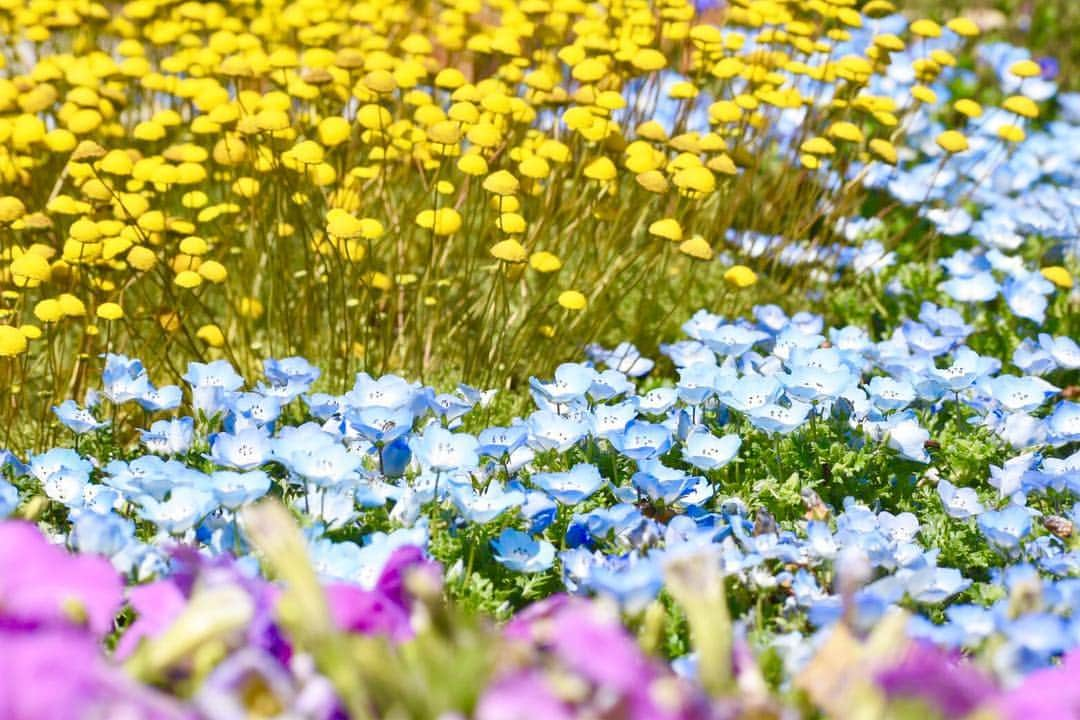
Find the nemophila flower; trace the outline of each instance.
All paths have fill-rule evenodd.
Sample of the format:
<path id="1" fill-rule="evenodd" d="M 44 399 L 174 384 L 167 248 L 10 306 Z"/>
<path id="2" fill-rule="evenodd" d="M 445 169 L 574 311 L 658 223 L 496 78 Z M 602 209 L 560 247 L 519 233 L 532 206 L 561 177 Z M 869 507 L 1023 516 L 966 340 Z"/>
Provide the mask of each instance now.
<path id="1" fill-rule="evenodd" d="M 746 414 L 750 414 L 777 401 L 783 393 L 783 386 L 775 376 L 747 375 L 727 387 L 720 397 L 721 402 L 733 409 Z"/>
<path id="2" fill-rule="evenodd" d="M 414 411 L 410 407 L 372 406 L 348 410 L 345 415 L 347 426 L 347 432 L 354 430 L 369 441 L 373 443 L 388 443 L 405 436 L 412 430 L 415 418 Z"/>
<path id="3" fill-rule="evenodd" d="M 84 434 L 108 426 L 107 422 L 98 421 L 87 408 L 82 408 L 73 400 L 67 400 L 59 405 L 53 407 L 53 412 L 64 425 L 78 435 Z"/>
<path id="4" fill-rule="evenodd" d="M 1053 411 L 1046 420 L 1048 435 L 1051 443 L 1058 446 L 1073 442 L 1080 441 L 1080 403 L 1064 400 L 1057 404 Z"/>
<path id="5" fill-rule="evenodd" d="M 453 433 L 434 424 L 426 428 L 423 433 L 410 439 L 410 449 L 424 468 L 436 473 L 460 470 L 469 470 L 475 468 L 479 462 L 478 453 L 479 443 L 475 437 L 469 434 Z"/>
<path id="6" fill-rule="evenodd" d="M 631 477 L 631 483 L 638 491 L 655 502 L 662 502 L 666 506 L 673 505 L 689 492 L 698 479 L 687 475 L 684 471 L 667 467 L 657 461 L 648 461 L 640 464 L 644 467 Z"/>
<path id="7" fill-rule="evenodd" d="M 672 441 L 670 429 L 661 424 L 655 424 L 640 420 L 633 420 L 620 432 L 611 433 L 608 438 L 614 448 L 621 454 L 636 460 L 643 460 L 653 458 L 663 454 L 671 447 Z"/>
<path id="8" fill-rule="evenodd" d="M 293 356 L 280 359 L 267 358 L 263 362 L 264 375 L 271 384 L 276 387 L 289 387 L 293 390 L 297 391 L 297 395 L 307 391 L 318 379 L 321 375 L 321 370 L 302 357 Z"/>
<path id="9" fill-rule="evenodd" d="M 979 500 L 976 491 L 971 488 L 959 488 L 945 479 L 940 479 L 937 485 L 937 492 L 949 516 L 958 519 L 963 519 L 979 515 L 984 512 L 985 508 Z"/>
<path id="10" fill-rule="evenodd" d="M 684 460 L 694 466 L 706 471 L 723 467 L 735 458 L 741 445 L 741 439 L 738 435 L 732 434 L 721 437 L 716 436 L 706 429 L 696 428 L 689 433 L 682 447 L 682 456 Z"/>
<path id="11" fill-rule="evenodd" d="M 988 302 L 997 296 L 1001 288 L 990 272 L 978 272 L 971 275 L 956 276 L 940 284 L 939 288 L 953 299 L 959 302 Z"/>
<path id="12" fill-rule="evenodd" d="M 243 470 L 251 470 L 267 462 L 271 456 L 272 445 L 271 440 L 263 430 L 252 427 L 233 434 L 223 432 L 215 434 L 212 439 L 210 453 L 206 456 L 218 465 Z"/>
<path id="13" fill-rule="evenodd" d="M 528 437 L 528 429 L 523 423 L 504 427 L 493 426 L 483 429 L 478 436 L 479 447 L 478 452 L 482 455 L 498 459 L 509 455 L 524 444 Z"/>
<path id="14" fill-rule="evenodd" d="M 153 422 L 148 430 L 140 430 L 140 437 L 142 442 L 150 452 L 165 455 L 185 454 L 191 448 L 194 438 L 194 421 L 190 416 L 165 420 L 160 420 Z"/>
<path id="15" fill-rule="evenodd" d="M 121 404 L 141 397 L 151 388 L 149 379 L 141 362 L 121 355 L 107 354 L 105 358 L 105 365 L 102 376 L 104 394 L 112 403 Z"/>
<path id="16" fill-rule="evenodd" d="M 615 404 L 607 405 L 597 405 L 592 412 L 593 427 L 592 434 L 599 438 L 609 439 L 614 435 L 623 433 L 631 422 L 637 418 L 638 412 L 638 401 L 636 397 Z"/>
<path id="17" fill-rule="evenodd" d="M 246 472 L 218 471 L 211 474 L 210 479 L 217 502 L 224 507 L 230 510 L 234 510 L 263 496 L 269 491 L 271 484 L 271 478 L 264 472 L 258 470 Z"/>
<path id="18" fill-rule="evenodd" d="M 456 486 L 451 490 L 451 497 L 456 507 L 467 522 L 485 524 L 494 520 L 512 509 L 521 507 L 525 501 L 526 497 L 522 491 L 505 488 L 494 481 L 483 493 L 476 492 L 470 485 Z"/>
<path id="19" fill-rule="evenodd" d="M 668 344 L 660 344 L 660 351 L 669 357 L 678 369 L 701 363 L 714 365 L 716 361 L 715 353 L 702 342 L 695 340 L 686 340 Z"/>
<path id="20" fill-rule="evenodd" d="M 1012 412 L 1031 412 L 1039 407 L 1060 389 L 1037 377 L 1029 376 L 1020 377 L 1012 375 L 1000 375 L 989 380 L 988 387 L 991 396 L 1006 410 Z"/>
<path id="21" fill-rule="evenodd" d="M 977 523 L 979 528 L 991 543 L 997 547 L 1006 550 L 1012 550 L 1018 547 L 1021 541 L 1030 534 L 1032 527 L 1032 519 L 1029 509 L 1016 505 L 1010 505 L 999 511 L 987 511 L 979 514 Z"/>
<path id="22" fill-rule="evenodd" d="M 537 540 L 518 530 L 506 528 L 490 542 L 496 561 L 515 572 L 532 573 L 545 571 L 551 567 L 554 561 L 555 549 L 552 544 L 544 540 Z"/>
<path id="23" fill-rule="evenodd" d="M 78 476 L 85 482 L 89 477 L 94 468 L 93 464 L 74 450 L 66 448 L 55 448 L 29 458 L 29 473 L 41 482 L 47 481 L 49 477 L 62 472 L 66 472 Z"/>
<path id="24" fill-rule="evenodd" d="M 737 357 L 748 351 L 756 344 L 765 340 L 770 336 L 766 333 L 740 325 L 726 324 L 701 332 L 699 339 L 704 342 L 707 347 L 718 355 L 725 357 L 731 356 Z"/>
<path id="25" fill-rule="evenodd" d="M 568 471 L 558 472 L 537 473 L 531 476 L 530 481 L 533 485 L 542 490 L 559 502 L 565 505 L 575 505 L 587 499 L 603 486 L 604 479 L 595 466 L 580 462 Z"/>
<path id="26" fill-rule="evenodd" d="M 182 391 L 178 385 L 168 385 L 158 388 L 148 385 L 140 395 L 135 399 L 141 407 L 150 412 L 157 412 L 176 409 L 180 406 L 183 398 Z"/>
<path id="27" fill-rule="evenodd" d="M 788 405 L 783 405 L 776 403 L 772 403 L 760 406 L 750 411 L 747 416 L 753 426 L 768 433 L 788 434 L 803 425 L 813 408 L 809 403 L 792 402 Z"/>
<path id="28" fill-rule="evenodd" d="M 637 390 L 624 373 L 612 369 L 608 369 L 598 373 L 596 378 L 589 390 L 588 395 L 593 401 L 600 402 L 609 401 L 624 395 L 631 395 Z"/>
<path id="29" fill-rule="evenodd" d="M 578 419 L 560 415 L 553 412 L 541 410 L 530 415 L 527 421 L 528 433 L 528 444 L 536 450 L 556 450 L 560 452 L 565 452 L 571 447 L 586 436 L 589 430 L 588 423 L 583 419 Z"/>
<path id="30" fill-rule="evenodd" d="M 930 457 L 926 449 L 926 444 L 930 437 L 930 433 L 921 426 L 912 411 L 906 410 L 893 414 L 883 422 L 873 425 L 872 436 L 886 441 L 887 446 L 899 452 L 902 457 L 918 462 L 925 463 L 930 462 Z"/>
<path id="31" fill-rule="evenodd" d="M 726 386 L 724 379 L 724 371 L 716 365 L 714 359 L 704 362 L 698 362 L 691 365 L 679 368 L 679 380 L 677 387 L 679 399 L 690 405 L 700 405 L 715 395 L 720 386 Z"/>
<path id="32" fill-rule="evenodd" d="M 554 404 L 563 405 L 583 399 L 597 378 L 596 370 L 586 365 L 574 363 L 564 363 L 556 369 L 553 380 L 547 383 L 535 378 L 530 378 L 530 386 L 534 392 Z"/>
<path id="33" fill-rule="evenodd" d="M 184 485 L 171 488 L 165 500 L 158 500 L 148 496 L 141 497 L 139 515 L 144 519 L 156 525 L 162 530 L 172 535 L 182 535 L 193 528 L 218 505 L 212 490 Z"/>
<path id="34" fill-rule="evenodd" d="M 630 377 L 638 378 L 648 374 L 654 368 L 654 362 L 650 359 L 643 356 L 636 346 L 628 342 L 621 342 L 611 350 L 607 350 L 597 345 L 593 345 L 586 349 L 592 359 L 596 362 L 604 364 L 610 369 L 623 373 Z"/>
<path id="35" fill-rule="evenodd" d="M 1058 367 L 1069 369 L 1075 369 L 1080 368 L 1080 346 L 1072 339 L 1068 337 L 1054 337 L 1046 333 L 1040 333 L 1038 337 L 1039 347 L 1046 352 Z"/>
<path id="36" fill-rule="evenodd" d="M 907 579 L 907 592 L 916 602 L 927 603 L 939 603 L 965 590 L 972 585 L 971 581 L 963 577 L 960 571 L 952 568 L 942 568 L 931 566 L 916 571 Z"/>
<path id="37" fill-rule="evenodd" d="M 792 322 L 775 337 L 772 353 L 783 361 L 788 361 L 795 351 L 809 351 L 819 347 L 826 338 L 818 333 L 806 333 Z"/>
<path id="38" fill-rule="evenodd" d="M 419 409 L 413 405 L 424 401 L 419 396 L 419 387 L 396 375 L 384 375 L 376 379 L 361 371 L 358 375 L 353 387 L 344 397 L 346 403 L 353 408 L 360 409 L 375 407 L 398 409 L 407 408 L 416 413 Z"/>
<path id="39" fill-rule="evenodd" d="M 224 427 L 228 432 L 234 432 L 251 427 L 262 428 L 272 431 L 276 420 L 280 417 L 282 410 L 282 400 L 274 396 L 268 396 L 255 392 L 237 392 L 225 394 L 225 408 L 229 411 L 225 418 Z"/>
<path id="40" fill-rule="evenodd" d="M 891 378 L 878 376 L 871 379 L 867 387 L 871 401 L 877 407 L 885 411 L 891 411 L 902 410 L 912 403 L 916 397 L 915 389 L 908 383 Z"/>

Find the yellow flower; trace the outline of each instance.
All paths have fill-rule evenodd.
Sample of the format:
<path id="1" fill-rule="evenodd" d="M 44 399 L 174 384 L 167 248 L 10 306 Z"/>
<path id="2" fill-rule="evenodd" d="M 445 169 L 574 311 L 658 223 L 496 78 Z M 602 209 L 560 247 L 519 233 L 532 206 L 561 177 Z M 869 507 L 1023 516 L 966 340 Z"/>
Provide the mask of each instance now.
<path id="1" fill-rule="evenodd" d="M 851 142 L 859 143 L 864 140 L 864 136 L 861 130 L 851 122 L 841 121 L 833 124 L 828 128 L 827 133 L 830 137 Z"/>
<path id="2" fill-rule="evenodd" d="M 705 261 L 713 260 L 713 251 L 709 243 L 700 235 L 695 235 L 690 238 L 679 245 L 679 251 L 693 258 Z"/>
<path id="3" fill-rule="evenodd" d="M 1008 98 L 1003 102 L 1002 107 L 1006 110 L 1017 115 L 1031 119 L 1036 119 L 1039 115 L 1039 109 L 1036 103 L 1028 97 L 1020 95 L 1015 95 Z"/>
<path id="4" fill-rule="evenodd" d="M 897 161 L 897 151 L 894 145 L 890 141 L 880 138 L 870 139 L 869 146 L 870 150 L 880 159 L 885 163 L 895 165 Z"/>
<path id="5" fill-rule="evenodd" d="M 26 336 L 17 328 L 9 325 L 0 325 L 0 357 L 13 357 L 26 351 L 28 345 Z"/>
<path id="6" fill-rule="evenodd" d="M 196 332 L 196 337 L 203 341 L 212 348 L 219 348 L 224 346 L 225 340 L 222 330 L 215 324 L 207 324 L 200 327 Z"/>
<path id="7" fill-rule="evenodd" d="M 86 315 L 86 308 L 84 303 L 77 297 L 69 293 L 63 293 L 57 299 L 61 310 L 66 317 L 82 317 Z"/>
<path id="8" fill-rule="evenodd" d="M 461 227 L 462 219 L 459 213 L 454 208 L 440 208 L 436 210 L 429 209 L 421 211 L 416 218 L 417 223 L 421 228 L 432 230 L 436 235 L 447 236 L 453 234 Z"/>
<path id="9" fill-rule="evenodd" d="M 724 279 L 730 284 L 740 289 L 752 286 L 757 280 L 757 276 L 755 272 L 749 268 L 743 265 L 735 265 L 728 269 L 724 274 Z"/>
<path id="10" fill-rule="evenodd" d="M 1044 277 L 1059 287 L 1065 289 L 1069 289 L 1073 287 L 1074 282 L 1072 277 L 1068 270 L 1061 266 L 1048 266 L 1041 269 L 1041 272 Z"/>
<path id="11" fill-rule="evenodd" d="M 953 130 L 946 130 L 937 136 L 936 141 L 939 146 L 948 153 L 959 153 L 967 150 L 969 146 L 967 138 L 960 132 Z"/>
<path id="12" fill-rule="evenodd" d="M 1001 124 L 997 130 L 997 135 L 1004 141 L 1012 143 L 1020 143 L 1025 139 L 1026 135 L 1024 130 L 1019 126 L 1011 124 Z"/>
<path id="13" fill-rule="evenodd" d="M 587 304 L 587 299 L 583 294 L 575 290 L 566 290 L 561 293 L 558 298 L 558 304 L 564 308 L 573 311 L 579 311 L 585 308 Z"/>
<path id="14" fill-rule="evenodd" d="M 512 174 L 505 170 L 499 170 L 485 178 L 482 185 L 486 191 L 499 195 L 514 195 L 519 191 L 520 183 Z"/>
<path id="15" fill-rule="evenodd" d="M 122 318 L 124 314 L 122 307 L 118 304 L 113 302 L 106 302 L 98 306 L 96 310 L 96 316 L 101 319 L 109 321 L 116 320 Z"/>
<path id="16" fill-rule="evenodd" d="M 1029 78 L 1041 76 L 1042 70 L 1038 63 L 1029 59 L 1014 62 L 1008 69 L 1008 73 L 1021 78 Z"/>
<path id="17" fill-rule="evenodd" d="M 131 248 L 126 257 L 128 263 L 137 270 L 145 272 L 151 269 L 157 263 L 157 257 L 154 251 L 144 246 L 136 246 Z"/>
<path id="18" fill-rule="evenodd" d="M 532 254 L 529 259 L 530 267 L 540 273 L 550 273 L 558 271 L 562 268 L 562 261 L 555 255 L 546 251 L 539 251 Z"/>
<path id="19" fill-rule="evenodd" d="M 9 224 L 23 217 L 26 212 L 26 208 L 23 202 L 19 198 L 12 196 L 4 196 L 0 198 L 0 223 Z"/>
<path id="20" fill-rule="evenodd" d="M 676 186 L 683 190 L 707 194 L 715 191 L 716 179 L 712 172 L 703 166 L 692 166 L 684 169 L 675 174 L 672 181 Z"/>
<path id="21" fill-rule="evenodd" d="M 584 169 L 583 173 L 588 178 L 600 181 L 610 181 L 616 177 L 617 170 L 613 162 L 608 157 L 599 157 L 590 162 Z"/>
<path id="22" fill-rule="evenodd" d="M 185 270 L 176 274 L 174 278 L 174 283 L 179 286 L 186 289 L 192 289 L 202 284 L 202 278 L 197 272 L 189 270 Z"/>
<path id="23" fill-rule="evenodd" d="M 965 98 L 956 101 L 953 108 L 958 112 L 970 118 L 976 118 L 981 116 L 983 111 L 981 105 L 975 101 L 970 99 Z"/>
<path id="24" fill-rule="evenodd" d="M 34 308 L 33 313 L 40 322 L 47 323 L 58 322 L 63 316 L 63 311 L 58 300 L 50 298 L 39 301 Z"/>
<path id="25" fill-rule="evenodd" d="M 949 20 L 945 25 L 952 31 L 964 37 L 972 37 L 978 35 L 979 29 L 976 23 L 972 20 L 966 17 L 961 16 Z"/>
<path id="26" fill-rule="evenodd" d="M 364 229 L 363 224 L 360 220 L 342 209 L 338 208 L 333 208 L 327 212 L 327 223 L 326 230 L 328 234 L 342 238 L 348 238 L 360 236 Z"/>
<path id="27" fill-rule="evenodd" d="M 649 233 L 653 235 L 673 241 L 680 241 L 683 237 L 683 231 L 678 221 L 673 218 L 666 218 L 653 222 L 649 227 Z"/>
<path id="28" fill-rule="evenodd" d="M 490 248 L 490 254 L 497 259 L 509 263 L 524 263 L 528 258 L 528 254 L 526 250 L 517 240 L 511 239 L 507 239 L 497 243 Z"/>
<path id="29" fill-rule="evenodd" d="M 35 253 L 24 253 L 11 262 L 10 270 L 15 287 L 34 287 L 43 282 L 49 282 L 51 275 L 51 268 L 47 259 Z"/>
<path id="30" fill-rule="evenodd" d="M 803 142 L 800 147 L 801 152 L 817 155 L 831 155 L 835 153 L 836 149 L 834 145 L 826 139 L 822 137 L 814 137 Z"/>
<path id="31" fill-rule="evenodd" d="M 348 140 L 351 134 L 351 125 L 345 118 L 336 116 L 325 118 L 319 123 L 318 130 L 319 141 L 324 145 L 328 147 L 334 147 Z"/>
<path id="32" fill-rule="evenodd" d="M 219 284 L 223 282 L 227 277 L 227 269 L 220 263 L 213 260 L 208 260 L 199 265 L 198 270 L 198 274 L 203 278 L 212 283 Z"/>

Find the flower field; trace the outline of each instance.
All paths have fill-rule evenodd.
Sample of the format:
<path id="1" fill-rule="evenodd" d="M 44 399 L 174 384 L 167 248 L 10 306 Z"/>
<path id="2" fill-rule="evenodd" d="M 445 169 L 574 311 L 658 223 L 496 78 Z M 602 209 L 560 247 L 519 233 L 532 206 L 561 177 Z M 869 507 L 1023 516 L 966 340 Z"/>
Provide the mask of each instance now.
<path id="1" fill-rule="evenodd" d="M 265 0 L 6 1 L 0 3 L 0 551 L 0 720 L 124 718 L 364 720 L 1062 719 L 1080 717 L 1080 175 L 1080 89 L 1069 2 L 1000 3 L 1008 12 L 889 0 Z"/>

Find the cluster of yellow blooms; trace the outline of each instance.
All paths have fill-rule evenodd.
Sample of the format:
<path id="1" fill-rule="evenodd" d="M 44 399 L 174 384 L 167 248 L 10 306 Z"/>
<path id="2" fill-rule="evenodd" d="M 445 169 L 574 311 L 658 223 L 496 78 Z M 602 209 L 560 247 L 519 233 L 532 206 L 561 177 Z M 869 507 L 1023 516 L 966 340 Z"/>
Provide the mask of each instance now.
<path id="1" fill-rule="evenodd" d="M 887 1 L 740 0 L 701 16 L 688 0 L 418 0 L 174 1 L 2 0 L 0 24 L 5 36 L 0 98 L 0 356 L 18 357 L 45 335 L 74 359 L 112 348 L 137 352 L 167 340 L 184 353 L 304 352 L 424 370 L 446 345 L 480 347 L 474 364 L 511 367 L 528 337 L 593 333 L 630 289 L 669 286 L 673 274 L 710 266 L 737 216 L 764 232 L 805 231 L 822 213 L 812 175 L 822 160 L 895 163 L 904 114 L 893 100 L 866 92 L 870 78 L 887 70 L 892 53 L 942 28 L 929 20 L 910 25 L 911 39 L 881 34 L 864 55 L 829 55 L 863 21 L 895 10 Z M 778 110 L 802 107 L 807 118 L 786 149 L 767 131 Z M 755 283 L 755 272 L 742 266 L 694 271 L 737 289 Z M 956 58 L 938 50 L 919 60 L 918 75 L 926 83 Z M 798 90 L 806 78 L 835 86 L 828 103 Z M 687 130 L 691 114 L 707 111 L 709 131 Z M 974 35 L 974 24 L 960 17 L 948 24 L 958 35 Z M 768 161 L 788 154 L 801 160 L 802 168 Z M 942 146 L 956 150 L 964 136 L 942 136 Z M 921 102 L 935 102 L 928 87 L 913 92 Z"/>

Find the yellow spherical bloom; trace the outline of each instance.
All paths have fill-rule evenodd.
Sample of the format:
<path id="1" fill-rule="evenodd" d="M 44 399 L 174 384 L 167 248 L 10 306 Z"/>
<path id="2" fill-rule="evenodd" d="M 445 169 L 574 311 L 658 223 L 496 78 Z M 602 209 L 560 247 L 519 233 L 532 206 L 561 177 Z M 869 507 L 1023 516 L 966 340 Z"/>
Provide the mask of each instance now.
<path id="1" fill-rule="evenodd" d="M 316 165 L 324 161 L 325 154 L 324 149 L 316 142 L 309 140 L 298 142 L 289 152 L 291 157 L 300 163 L 308 165 Z"/>
<path id="2" fill-rule="evenodd" d="M 528 258 L 528 254 L 526 250 L 517 240 L 512 239 L 508 239 L 499 242 L 492 246 L 489 251 L 492 256 L 499 260 L 509 263 L 524 263 Z"/>
<path id="3" fill-rule="evenodd" d="M 546 251 L 539 251 L 532 254 L 529 259 L 530 267 L 540 273 L 550 273 L 558 271 L 562 268 L 562 261 L 555 255 Z"/>
<path id="4" fill-rule="evenodd" d="M 459 70 L 455 68 L 444 68 L 437 73 L 434 82 L 435 86 L 443 89 L 454 90 L 464 85 L 467 81 L 463 73 Z"/>
<path id="5" fill-rule="evenodd" d="M 979 103 L 970 99 L 964 98 L 956 101 L 953 106 L 956 111 L 970 118 L 976 118 L 982 115 L 983 109 Z"/>
<path id="6" fill-rule="evenodd" d="M 26 336 L 17 328 L 9 325 L 0 325 L 0 357 L 13 357 L 21 354 L 25 352 L 28 345 Z"/>
<path id="7" fill-rule="evenodd" d="M 1036 119 L 1039 115 L 1039 109 L 1036 103 L 1028 97 L 1020 95 L 1015 95 L 1008 98 L 1002 103 L 1002 107 L 1006 110 L 1017 115 L 1031 119 Z"/>
<path id="8" fill-rule="evenodd" d="M 53 152 L 60 153 L 72 151 L 77 145 L 77 139 L 73 133 L 68 130 L 62 128 L 58 128 L 47 133 L 44 140 L 47 147 Z"/>
<path id="9" fill-rule="evenodd" d="M 220 327 L 215 324 L 207 324 L 200 327 L 196 332 L 196 337 L 204 342 L 211 347 L 218 348 L 225 346 L 225 340 L 224 335 Z"/>
<path id="10" fill-rule="evenodd" d="M 587 299 L 581 292 L 574 290 L 566 290 L 559 295 L 557 301 L 559 305 L 566 309 L 573 311 L 579 311 L 584 309 L 587 304 Z"/>
<path id="11" fill-rule="evenodd" d="M 880 138 L 870 139 L 869 146 L 870 150 L 880 159 L 885 163 L 895 165 L 897 161 L 897 151 L 894 145 L 890 141 Z"/>
<path id="12" fill-rule="evenodd" d="M 178 247 L 181 253 L 193 256 L 200 256 L 206 254 L 210 249 L 209 245 L 203 238 L 196 236 L 188 236 L 181 240 Z"/>
<path id="13" fill-rule="evenodd" d="M 705 261 L 712 260 L 714 255 L 711 245 L 700 235 L 695 235 L 678 245 L 680 252 L 693 258 Z"/>
<path id="14" fill-rule="evenodd" d="M 202 284 L 202 278 L 197 272 L 189 270 L 183 270 L 175 275 L 173 282 L 180 287 L 187 289 L 192 289 Z"/>
<path id="15" fill-rule="evenodd" d="M 241 298 L 237 306 L 237 311 L 240 316 L 245 318 L 256 319 L 260 318 L 264 312 L 264 306 L 258 299 L 249 297 Z"/>
<path id="16" fill-rule="evenodd" d="M 320 123 L 317 130 L 320 143 L 328 147 L 333 147 L 343 143 L 348 140 L 351 134 L 351 125 L 345 118 L 337 116 L 324 118 Z"/>
<path id="17" fill-rule="evenodd" d="M 212 260 L 208 260 L 200 264 L 197 271 L 200 276 L 211 283 L 218 284 L 224 282 L 228 275 L 226 268 L 219 262 Z"/>
<path id="18" fill-rule="evenodd" d="M 61 310 L 65 317 L 82 317 L 86 315 L 86 308 L 84 303 L 77 297 L 69 293 L 63 293 L 57 299 Z"/>
<path id="19" fill-rule="evenodd" d="M 751 286 L 757 282 L 757 274 L 749 268 L 743 265 L 735 265 L 727 270 L 724 274 L 725 281 L 734 286 L 741 289 Z"/>
<path id="20" fill-rule="evenodd" d="M 945 24 L 948 28 L 957 34 L 964 37 L 972 37 L 979 34 L 979 29 L 977 24 L 969 18 L 961 16 L 950 20 Z"/>
<path id="21" fill-rule="evenodd" d="M 1008 72 L 1016 77 L 1025 78 L 1037 77 L 1041 75 L 1042 70 L 1038 63 L 1032 60 L 1027 59 L 1014 62 L 1008 67 Z"/>
<path id="22" fill-rule="evenodd" d="M 543 158 L 537 155 L 531 155 L 520 162 L 518 166 L 519 172 L 524 176 L 536 180 L 540 180 L 548 177 L 551 171 L 549 163 Z"/>
<path id="23" fill-rule="evenodd" d="M 512 174 L 505 170 L 499 170 L 485 178 L 481 186 L 489 192 L 499 195 L 514 195 L 520 190 L 520 182 Z"/>
<path id="24" fill-rule="evenodd" d="M 683 232 L 681 226 L 677 220 L 673 218 L 665 218 L 654 222 L 649 227 L 649 233 L 656 236 L 672 241 L 680 241 L 683 237 Z"/>
<path id="25" fill-rule="evenodd" d="M 828 128 L 827 133 L 830 137 L 850 142 L 860 143 L 864 140 L 864 136 L 861 130 L 851 122 L 842 121 L 834 123 Z"/>
<path id="26" fill-rule="evenodd" d="M 326 230 L 328 234 L 342 238 L 359 237 L 363 230 L 363 224 L 360 220 L 344 210 L 339 208 L 333 208 L 327 212 L 327 221 Z"/>
<path id="27" fill-rule="evenodd" d="M 522 234 L 525 232 L 527 225 L 525 220 L 521 215 L 516 212 L 502 212 L 496 220 L 496 225 L 499 229 L 508 234 Z"/>
<path id="28" fill-rule="evenodd" d="M 926 104 L 935 104 L 937 101 L 937 94 L 930 88 L 924 85 L 914 85 L 911 90 L 911 95 L 916 99 Z"/>
<path id="29" fill-rule="evenodd" d="M 716 183 L 716 179 L 712 172 L 703 166 L 696 166 L 683 169 L 675 174 L 671 181 L 682 190 L 706 194 L 714 192 Z"/>
<path id="30" fill-rule="evenodd" d="M 650 48 L 645 48 L 637 51 L 630 60 L 633 66 L 639 70 L 646 72 L 654 72 L 662 69 L 667 66 L 667 59 L 661 51 Z"/>
<path id="31" fill-rule="evenodd" d="M 97 317 L 103 320 L 110 321 L 116 320 L 122 318 L 124 314 L 122 307 L 118 304 L 113 302 L 106 302 L 98 306 L 95 313 Z"/>
<path id="32" fill-rule="evenodd" d="M 22 218 L 26 212 L 26 208 L 23 202 L 19 198 L 12 196 L 4 196 L 0 198 L 0 223 L 9 224 Z"/>
<path id="33" fill-rule="evenodd" d="M 472 153 L 464 155 L 458 160 L 457 165 L 458 169 L 467 175 L 476 177 L 488 173 L 488 165 L 485 159 L 481 155 Z"/>
<path id="34" fill-rule="evenodd" d="M 1062 266 L 1049 266 L 1041 268 L 1041 274 L 1047 279 L 1057 286 L 1064 289 L 1071 289 L 1074 284 L 1073 278 L 1069 271 Z"/>
<path id="35" fill-rule="evenodd" d="M 803 142 L 800 147 L 801 152 L 817 155 L 833 155 L 836 151 L 836 147 L 826 139 L 822 137 L 814 137 Z"/>
<path id="36" fill-rule="evenodd" d="M 613 180 L 616 176 L 617 170 L 613 162 L 608 157 L 599 157 L 590 162 L 583 170 L 584 175 L 588 178 L 600 181 L 608 181 Z"/>
<path id="37" fill-rule="evenodd" d="M 998 127 L 997 132 L 998 137 L 1007 142 L 1012 143 L 1021 143 L 1026 137 L 1026 133 L 1021 127 L 1011 124 L 1003 124 Z"/>
<path id="38" fill-rule="evenodd" d="M 43 282 L 48 282 L 51 277 L 51 267 L 47 259 L 35 253 L 24 253 L 13 260 L 10 266 L 11 277 L 16 287 L 34 287 Z"/>
<path id="39" fill-rule="evenodd" d="M 19 326 L 19 331 L 29 340 L 39 339 L 42 335 L 42 331 L 38 326 L 29 324 L 24 324 Z"/>
<path id="40" fill-rule="evenodd" d="M 357 122 L 363 127 L 369 130 L 379 130 L 387 128 L 391 125 L 393 121 L 392 117 L 387 109 L 379 105 L 372 104 L 368 104 L 361 107 L 357 114 Z"/>
<path id="41" fill-rule="evenodd" d="M 914 34 L 922 37 L 933 38 L 937 38 L 941 36 L 942 32 L 940 25 L 934 21 L 929 19 L 920 19 L 911 23 L 909 27 L 910 31 Z"/>
<path id="42" fill-rule="evenodd" d="M 937 136 L 936 141 L 939 146 L 948 153 L 959 153 L 967 150 L 969 146 L 967 138 L 960 132 L 953 130 L 946 130 Z"/>
<path id="43" fill-rule="evenodd" d="M 656 170 L 652 170 L 638 174 L 635 178 L 638 184 L 647 191 L 659 194 L 665 193 L 669 188 L 667 180 L 662 173 Z"/>
<path id="44" fill-rule="evenodd" d="M 157 261 L 157 257 L 154 251 L 144 246 L 134 246 L 128 253 L 126 259 L 129 264 L 137 270 L 145 272 L 153 268 Z"/>
<path id="45" fill-rule="evenodd" d="M 132 157 L 125 152 L 120 150 L 111 150 L 99 162 L 98 167 L 101 171 L 115 175 L 126 176 L 132 174 L 133 164 Z"/>
<path id="46" fill-rule="evenodd" d="M 461 227 L 462 219 L 459 213 L 454 208 L 440 208 L 436 210 L 429 209 L 422 211 L 416 217 L 417 224 L 422 228 L 432 230 L 436 235 L 445 236 L 451 235 Z"/>
<path id="47" fill-rule="evenodd" d="M 51 323 L 58 322 L 64 315 L 62 307 L 57 299 L 50 298 L 39 301 L 35 306 L 33 310 L 33 314 L 40 322 L 47 323 Z"/>

